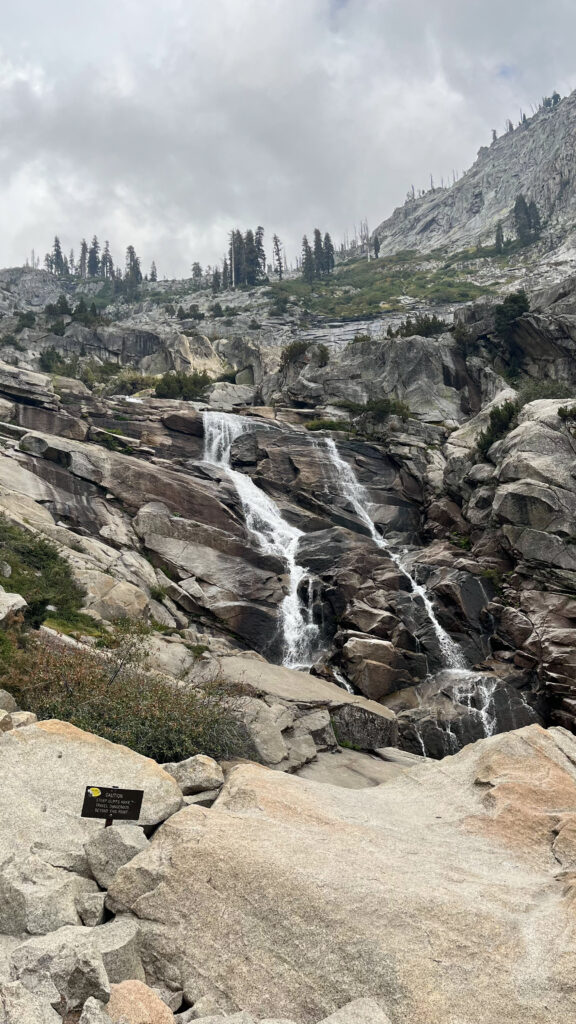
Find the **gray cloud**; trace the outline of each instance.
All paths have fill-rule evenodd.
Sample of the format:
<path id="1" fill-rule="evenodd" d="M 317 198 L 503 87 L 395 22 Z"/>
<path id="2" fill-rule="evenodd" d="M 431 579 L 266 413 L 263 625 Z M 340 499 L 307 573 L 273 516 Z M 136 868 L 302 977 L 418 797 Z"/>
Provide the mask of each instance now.
<path id="1" fill-rule="evenodd" d="M 337 236 L 366 215 L 373 227 L 401 202 L 410 184 L 425 185 L 431 172 L 437 180 L 469 165 L 494 126 L 502 131 L 506 116 L 515 119 L 545 92 L 571 90 L 573 61 L 571 49 L 576 13 L 572 0 L 557 0 L 552 20 L 535 1 L 453 0 L 281 0 L 167 0 L 163 3 L 101 0 L 94 7 L 67 0 L 31 0 L 23 12 L 5 12 L 0 49 L 0 264 L 20 263 L 33 245 L 44 251 L 57 231 L 67 249 L 92 232 L 110 240 L 117 257 L 130 241 L 141 254 L 145 266 L 155 257 L 162 274 L 185 274 L 194 258 L 209 263 L 223 255 L 228 227 L 264 224 L 269 234 L 276 230 L 295 254 L 302 233 L 318 225 Z"/>

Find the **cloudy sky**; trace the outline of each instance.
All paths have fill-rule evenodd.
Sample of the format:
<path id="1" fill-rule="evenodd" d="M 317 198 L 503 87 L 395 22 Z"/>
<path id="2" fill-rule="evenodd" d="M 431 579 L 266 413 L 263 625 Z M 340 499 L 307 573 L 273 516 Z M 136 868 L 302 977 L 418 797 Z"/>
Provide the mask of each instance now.
<path id="1" fill-rule="evenodd" d="M 165 0 L 32 0 L 18 6 L 4 0 L 0 36 L 0 266 L 22 264 L 33 246 L 43 255 L 57 232 L 66 250 L 93 234 L 110 239 L 113 253 L 119 258 L 128 244 L 134 244 L 146 270 L 154 258 L 161 276 L 186 275 L 194 258 L 208 264 L 223 256 L 228 228 L 264 225 L 269 239 L 275 230 L 295 256 L 301 235 L 318 225 L 338 239 L 366 216 L 372 229 L 402 202 L 409 185 L 426 186 L 431 172 L 437 181 L 468 166 L 492 132 L 556 88 L 564 95 L 576 86 L 576 5 L 573 0 L 555 0 L 552 18 L 541 0 Z"/>

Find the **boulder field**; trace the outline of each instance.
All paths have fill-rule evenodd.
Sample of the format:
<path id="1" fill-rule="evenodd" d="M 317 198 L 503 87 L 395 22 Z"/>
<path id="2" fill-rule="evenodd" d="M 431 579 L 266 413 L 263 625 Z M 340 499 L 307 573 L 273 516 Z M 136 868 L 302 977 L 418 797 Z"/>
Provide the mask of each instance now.
<path id="1" fill-rule="evenodd" d="M 495 1024 L 505 1015 L 511 1024 L 548 1024 L 575 1019 L 576 738 L 564 729 L 531 726 L 470 744 L 453 757 L 420 763 L 407 757 L 398 774 L 381 784 L 354 790 L 274 771 L 254 763 L 219 766 L 206 757 L 164 767 L 59 721 L 20 727 L 0 737 L 0 770 L 11 785 L 2 787 L 2 856 L 0 866 L 0 1021 L 4 1024 L 54 1024 L 63 1018 L 88 1024 L 217 1022 L 223 1018 L 241 1024 L 443 1024 L 447 1021 Z M 109 827 L 79 817 L 85 784 L 112 780 L 146 791 L 142 822 Z M 183 802 L 211 786 L 210 807 Z"/>

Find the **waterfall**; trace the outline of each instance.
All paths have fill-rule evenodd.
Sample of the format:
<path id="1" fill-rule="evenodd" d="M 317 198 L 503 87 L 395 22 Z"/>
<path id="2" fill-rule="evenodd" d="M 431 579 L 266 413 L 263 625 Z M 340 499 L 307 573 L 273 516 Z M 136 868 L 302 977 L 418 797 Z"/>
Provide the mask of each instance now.
<path id="1" fill-rule="evenodd" d="M 280 621 L 283 645 L 283 665 L 292 668 L 310 667 L 317 658 L 320 635 L 319 627 L 313 622 L 313 594 L 312 581 L 307 571 L 297 560 L 299 541 L 303 533 L 283 519 L 277 505 L 249 477 L 231 468 L 231 448 L 233 441 L 243 433 L 254 429 L 254 425 L 243 417 L 205 410 L 203 417 L 205 439 L 204 461 L 224 469 L 236 488 L 247 528 L 253 535 L 260 551 L 282 559 L 286 565 L 289 582 L 288 592 L 280 606 Z M 300 601 L 300 591 L 307 580 L 307 605 Z"/>
<path id="2" fill-rule="evenodd" d="M 466 668 L 464 657 L 459 647 L 451 638 L 438 621 L 431 601 L 424 587 L 417 582 L 403 562 L 401 556 L 393 550 L 385 539 L 378 531 L 367 510 L 369 498 L 365 488 L 361 485 L 352 469 L 340 455 L 332 438 L 325 438 L 325 445 L 335 470 L 335 474 L 340 492 L 353 508 L 357 516 L 365 525 L 375 543 L 386 552 L 409 582 L 412 594 L 422 602 L 437 639 L 445 665 L 449 668 L 462 670 Z"/>

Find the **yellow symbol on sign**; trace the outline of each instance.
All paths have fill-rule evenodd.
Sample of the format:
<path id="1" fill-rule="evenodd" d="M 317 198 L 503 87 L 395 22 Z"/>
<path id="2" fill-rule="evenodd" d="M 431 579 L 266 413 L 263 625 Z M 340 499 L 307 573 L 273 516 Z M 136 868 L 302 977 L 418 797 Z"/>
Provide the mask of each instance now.
<path id="1" fill-rule="evenodd" d="M 100 796 L 101 794 L 101 790 L 95 787 L 89 787 L 89 791 L 91 795 L 91 796 L 95 798 Z"/>

